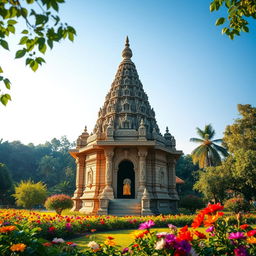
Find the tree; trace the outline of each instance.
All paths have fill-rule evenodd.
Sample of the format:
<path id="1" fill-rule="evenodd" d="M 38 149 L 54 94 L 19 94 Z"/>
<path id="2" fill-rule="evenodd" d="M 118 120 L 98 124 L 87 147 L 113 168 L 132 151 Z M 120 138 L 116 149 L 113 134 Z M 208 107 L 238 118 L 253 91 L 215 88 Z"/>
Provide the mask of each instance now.
<path id="1" fill-rule="evenodd" d="M 76 33 L 75 29 L 66 23 L 63 23 L 58 15 L 59 7 L 66 0 L 25 0 L 21 1 L 17 0 L 2 0 L 0 3 L 0 15 L 2 19 L 0 22 L 0 45 L 4 50 L 9 50 L 8 40 L 10 35 L 16 33 L 16 28 L 22 27 L 22 31 L 19 34 L 19 44 L 21 48 L 16 52 L 15 57 L 16 59 L 25 57 L 26 59 L 25 63 L 35 72 L 45 61 L 43 57 L 42 57 L 46 52 L 48 48 L 52 49 L 55 43 L 67 38 L 72 42 Z M 11 98 L 9 94 L 0 89 L 0 102 L 5 106 Z M 11 83 L 9 79 L 2 76 L 0 76 L 0 82 L 2 81 L 6 89 L 10 90 Z M 0 73 L 4 73 L 2 68 L 0 65 Z"/>
<path id="2" fill-rule="evenodd" d="M 212 140 L 215 134 L 215 132 L 211 125 L 212 124 L 209 124 L 205 126 L 204 130 L 201 130 L 201 129 L 197 127 L 196 129 L 197 133 L 200 137 L 201 138 L 191 138 L 190 141 L 193 142 L 200 143 L 200 146 L 193 150 L 191 155 L 194 163 L 199 163 L 199 168 L 204 168 L 210 166 L 216 166 L 221 164 L 221 159 L 220 154 L 224 157 L 228 156 L 227 150 L 223 147 L 216 144 L 217 143 L 221 143 L 223 139 L 218 139 Z"/>
<path id="3" fill-rule="evenodd" d="M 176 174 L 179 178 L 183 179 L 185 183 L 181 185 L 181 192 L 178 194 L 183 195 L 193 194 L 197 193 L 193 190 L 193 186 L 196 181 L 196 176 L 197 172 L 196 172 L 199 168 L 199 166 L 194 164 L 193 163 L 191 155 L 183 155 L 185 156 L 181 156 L 178 161 L 176 167 Z"/>
<path id="4" fill-rule="evenodd" d="M 21 183 L 16 186 L 15 187 L 15 193 L 13 196 L 15 197 L 17 206 L 21 206 L 30 209 L 34 206 L 43 204 L 45 200 L 47 197 L 47 191 L 46 184 L 45 186 L 42 182 L 34 183 L 33 181 L 29 180 L 30 181 L 21 181 Z"/>
<path id="5" fill-rule="evenodd" d="M 0 203 L 4 204 L 4 200 L 6 199 L 8 190 L 10 190 L 13 186 L 13 182 L 11 178 L 9 170 L 5 164 L 0 163 Z"/>
<path id="6" fill-rule="evenodd" d="M 244 105 L 238 104 L 238 111 L 241 116 L 241 118 L 236 119 L 233 125 L 228 125 L 225 130 L 224 134 L 223 141 L 226 147 L 228 148 L 229 152 L 233 153 L 240 149 L 256 151 L 256 108 L 255 108 L 248 104 Z"/>
<path id="7" fill-rule="evenodd" d="M 209 201 L 214 200 L 215 204 L 216 202 L 220 202 L 222 203 L 226 197 L 227 196 L 226 191 L 230 186 L 229 185 L 231 182 L 230 176 L 228 172 L 221 166 L 216 166 L 218 167 L 208 167 L 204 170 L 199 171 L 199 177 L 198 181 L 194 184 L 194 189 L 202 193 L 207 200 Z"/>
<path id="8" fill-rule="evenodd" d="M 249 26 L 248 28 L 250 18 L 256 19 L 256 1 L 254 0 L 213 0 L 210 5 L 210 12 L 217 11 L 222 7 L 227 8 L 228 10 L 228 16 L 227 18 L 221 17 L 217 19 L 215 24 L 218 26 L 226 23 L 228 25 L 222 29 L 222 34 L 226 34 L 229 38 L 233 40 L 236 35 L 240 35 L 240 32 L 249 32 Z"/>

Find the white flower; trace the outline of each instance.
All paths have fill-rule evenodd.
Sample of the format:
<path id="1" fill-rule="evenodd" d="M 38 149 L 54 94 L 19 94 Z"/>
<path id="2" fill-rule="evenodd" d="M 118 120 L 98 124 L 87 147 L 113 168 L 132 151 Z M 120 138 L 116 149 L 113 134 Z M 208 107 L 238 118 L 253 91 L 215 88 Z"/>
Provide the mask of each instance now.
<path id="1" fill-rule="evenodd" d="M 87 246 L 94 250 L 95 250 L 99 249 L 100 245 L 99 247 L 99 243 L 98 245 L 95 241 L 92 241 L 88 243 Z"/>
<path id="2" fill-rule="evenodd" d="M 155 235 L 158 237 L 163 237 L 168 235 L 169 234 L 171 233 L 165 232 L 159 232 Z"/>
<path id="3" fill-rule="evenodd" d="M 155 245 L 155 249 L 158 250 L 162 250 L 164 247 L 166 243 L 164 239 L 162 237 L 162 239 L 158 241 Z"/>
<path id="4" fill-rule="evenodd" d="M 64 243 L 65 241 L 61 238 L 55 238 L 51 241 L 54 243 Z"/>
<path id="5" fill-rule="evenodd" d="M 195 252 L 194 248 L 191 248 L 190 253 L 191 256 L 197 256 L 199 255 Z"/>

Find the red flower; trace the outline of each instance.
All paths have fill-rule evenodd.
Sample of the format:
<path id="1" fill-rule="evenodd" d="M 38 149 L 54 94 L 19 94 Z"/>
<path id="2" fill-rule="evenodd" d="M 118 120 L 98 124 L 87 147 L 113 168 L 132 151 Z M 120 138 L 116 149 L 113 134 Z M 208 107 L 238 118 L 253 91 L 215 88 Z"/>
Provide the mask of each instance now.
<path id="1" fill-rule="evenodd" d="M 256 234 L 256 230 L 251 230 L 247 232 L 247 236 L 252 237 L 250 236 L 255 236 Z"/>
<path id="2" fill-rule="evenodd" d="M 57 229 L 53 226 L 52 226 L 48 228 L 49 233 L 50 232 L 53 232 Z"/>
<path id="3" fill-rule="evenodd" d="M 48 242 L 44 243 L 43 242 L 43 246 L 48 247 L 52 246 L 52 243 Z"/>
<path id="4" fill-rule="evenodd" d="M 206 239 L 207 238 L 205 234 L 198 231 L 195 231 L 194 234 L 200 239 Z"/>
<path id="5" fill-rule="evenodd" d="M 243 229 L 244 230 L 248 228 L 249 227 L 251 226 L 247 224 L 242 224 L 244 225 L 240 225 L 240 229 Z"/>
<path id="6" fill-rule="evenodd" d="M 194 228 L 198 228 L 203 223 L 205 215 L 204 213 L 201 213 L 201 210 L 198 215 L 195 217 L 191 226 Z"/>
<path id="7" fill-rule="evenodd" d="M 91 231 L 92 233 L 96 231 L 96 229 L 91 229 Z"/>
<path id="8" fill-rule="evenodd" d="M 108 236 L 107 239 L 109 240 L 113 240 L 114 238 L 110 236 Z"/>
<path id="9" fill-rule="evenodd" d="M 224 208 L 224 206 L 223 206 L 219 203 L 215 204 L 208 204 L 208 205 L 205 209 L 201 210 L 205 213 L 203 214 L 213 214 L 218 211 L 221 210 L 225 209 Z"/>
<path id="10" fill-rule="evenodd" d="M 132 245 L 133 248 L 139 247 L 139 244 L 135 243 L 137 244 Z"/>

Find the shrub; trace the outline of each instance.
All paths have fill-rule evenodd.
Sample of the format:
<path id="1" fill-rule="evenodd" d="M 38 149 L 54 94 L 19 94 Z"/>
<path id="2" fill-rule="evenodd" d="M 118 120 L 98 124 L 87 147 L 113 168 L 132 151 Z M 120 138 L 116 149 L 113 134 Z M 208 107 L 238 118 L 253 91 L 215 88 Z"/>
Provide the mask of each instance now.
<path id="1" fill-rule="evenodd" d="M 16 186 L 15 187 L 15 193 L 13 196 L 15 197 L 17 206 L 21 206 L 30 209 L 34 206 L 43 204 L 47 196 L 47 192 L 46 185 L 45 186 L 42 182 L 34 183 L 33 181 L 29 180 L 30 181 L 21 181 L 21 183 Z"/>
<path id="2" fill-rule="evenodd" d="M 228 200 L 227 200 L 224 205 L 225 209 L 236 213 L 242 212 L 246 212 L 250 210 L 250 203 L 246 200 L 243 198 L 232 198 Z"/>
<path id="3" fill-rule="evenodd" d="M 205 205 L 205 204 L 202 198 L 199 197 L 194 195 L 189 195 L 182 197 L 179 203 L 179 207 L 186 209 L 187 209 L 193 213 L 198 209 L 202 209 Z"/>
<path id="4" fill-rule="evenodd" d="M 48 209 L 57 211 L 55 212 L 60 215 L 61 213 L 64 209 L 68 209 L 72 208 L 73 204 L 73 202 L 69 195 L 60 194 L 51 196 L 49 198 L 48 197 L 45 203 L 45 207 Z"/>

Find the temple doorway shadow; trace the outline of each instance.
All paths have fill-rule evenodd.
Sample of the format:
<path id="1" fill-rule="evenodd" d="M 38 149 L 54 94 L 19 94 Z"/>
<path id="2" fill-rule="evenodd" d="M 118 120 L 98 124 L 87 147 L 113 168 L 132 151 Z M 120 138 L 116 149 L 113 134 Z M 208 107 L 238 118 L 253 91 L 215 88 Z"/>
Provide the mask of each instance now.
<path id="1" fill-rule="evenodd" d="M 127 160 L 125 160 L 120 163 L 118 167 L 117 180 L 117 198 L 121 198 L 134 199 L 135 197 L 135 177 L 134 166 L 132 162 Z"/>

